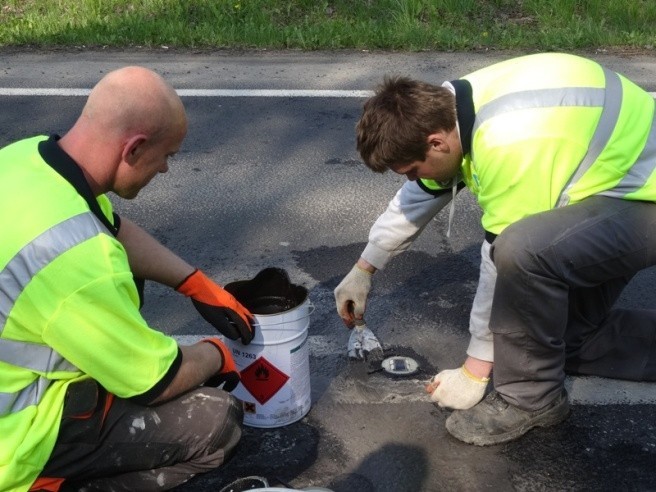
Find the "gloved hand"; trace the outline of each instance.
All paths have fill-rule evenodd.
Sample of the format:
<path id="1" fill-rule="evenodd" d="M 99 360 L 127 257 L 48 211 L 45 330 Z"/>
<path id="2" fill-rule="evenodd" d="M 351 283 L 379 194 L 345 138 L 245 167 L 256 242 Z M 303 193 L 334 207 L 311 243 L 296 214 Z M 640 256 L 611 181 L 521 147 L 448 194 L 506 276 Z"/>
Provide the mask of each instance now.
<path id="1" fill-rule="evenodd" d="M 356 319 L 362 319 L 365 311 L 367 298 L 371 288 L 372 280 L 372 273 L 363 269 L 356 264 L 334 290 L 337 310 L 340 316 L 348 326 L 352 327 Z"/>
<path id="2" fill-rule="evenodd" d="M 479 378 L 470 373 L 464 365 L 457 369 L 445 370 L 440 372 L 432 378 L 426 387 L 426 391 L 431 394 L 431 400 L 436 403 L 441 407 L 447 407 L 460 410 L 471 408 L 479 402 L 483 397 L 490 378 Z"/>
<path id="3" fill-rule="evenodd" d="M 218 387 L 222 384 L 225 391 L 231 392 L 236 388 L 240 381 L 240 374 L 237 368 L 228 348 L 218 337 L 212 337 L 201 340 L 201 342 L 209 343 L 215 346 L 221 354 L 222 360 L 222 364 L 218 373 L 207 380 L 204 384 L 204 386 Z"/>
<path id="4" fill-rule="evenodd" d="M 241 338 L 242 343 L 246 345 L 250 343 L 254 336 L 253 315 L 228 292 L 210 279 L 197 269 L 182 282 L 175 290 L 192 299 L 192 303 L 204 319 L 211 324 L 223 335 L 230 339 L 234 340 Z"/>

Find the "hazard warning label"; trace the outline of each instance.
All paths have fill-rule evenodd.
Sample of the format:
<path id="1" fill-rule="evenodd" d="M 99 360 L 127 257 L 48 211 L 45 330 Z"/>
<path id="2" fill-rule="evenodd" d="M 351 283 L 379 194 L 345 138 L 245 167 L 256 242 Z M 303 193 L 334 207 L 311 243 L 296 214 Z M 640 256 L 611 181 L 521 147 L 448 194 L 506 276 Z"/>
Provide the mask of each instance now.
<path id="1" fill-rule="evenodd" d="M 284 373 L 263 357 L 261 357 L 240 372 L 242 385 L 246 388 L 262 406 L 273 397 L 284 385 L 290 377 Z"/>

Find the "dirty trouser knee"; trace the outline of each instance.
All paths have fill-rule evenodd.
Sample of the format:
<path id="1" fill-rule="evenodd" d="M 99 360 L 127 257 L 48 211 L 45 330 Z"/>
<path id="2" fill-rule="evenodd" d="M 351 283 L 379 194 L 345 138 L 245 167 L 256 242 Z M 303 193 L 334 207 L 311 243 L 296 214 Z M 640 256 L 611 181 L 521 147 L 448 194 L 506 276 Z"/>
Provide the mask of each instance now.
<path id="1" fill-rule="evenodd" d="M 585 318 L 571 316 L 565 337 L 566 349 L 565 371 L 569 374 L 588 375 L 635 381 L 656 381 L 656 322 L 654 309 L 624 309 L 614 308 L 595 326 L 589 321 L 596 316 Z M 591 295 L 587 288 L 584 294 Z M 570 305 L 574 305 L 576 301 L 571 301 Z"/>
<path id="2" fill-rule="evenodd" d="M 634 379 L 647 379 L 645 369 L 649 364 L 646 360 L 655 351 L 656 311 L 642 312 L 633 316 L 616 316 L 610 309 L 625 284 L 637 272 L 656 263 L 656 203 L 634 202 L 604 197 L 592 197 L 580 203 L 528 217 L 507 228 L 495 241 L 492 248 L 492 256 L 498 272 L 489 328 L 494 333 L 494 386 L 511 403 L 527 410 L 541 409 L 558 395 L 563 385 L 568 342 L 573 345 L 569 353 L 573 362 L 596 359 L 599 363 L 586 366 L 593 372 L 607 365 L 613 354 L 599 348 L 608 345 L 607 340 L 623 344 L 618 353 L 635 352 L 633 357 L 621 362 Z"/>
<path id="3" fill-rule="evenodd" d="M 59 436 L 52 454 L 41 476 L 66 478 L 62 490 L 90 490 L 117 491 L 166 490 L 185 482 L 195 475 L 218 467 L 230 457 L 240 439 L 243 413 L 237 400 L 229 394 L 215 388 L 198 388 L 160 405 L 147 407 L 116 397 L 103 419 L 104 409 L 107 393 L 92 380 L 72 385 L 69 389 Z"/>

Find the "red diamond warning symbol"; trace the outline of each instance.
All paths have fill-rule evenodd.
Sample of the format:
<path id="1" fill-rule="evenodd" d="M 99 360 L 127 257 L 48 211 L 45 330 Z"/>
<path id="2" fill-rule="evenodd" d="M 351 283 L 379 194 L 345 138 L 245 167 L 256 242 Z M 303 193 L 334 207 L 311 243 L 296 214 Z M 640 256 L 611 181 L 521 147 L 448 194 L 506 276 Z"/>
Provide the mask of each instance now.
<path id="1" fill-rule="evenodd" d="M 263 405 L 269 400 L 282 388 L 290 377 L 284 373 L 263 357 L 257 358 L 257 360 L 240 372 L 242 385 L 248 390 L 259 403 Z"/>

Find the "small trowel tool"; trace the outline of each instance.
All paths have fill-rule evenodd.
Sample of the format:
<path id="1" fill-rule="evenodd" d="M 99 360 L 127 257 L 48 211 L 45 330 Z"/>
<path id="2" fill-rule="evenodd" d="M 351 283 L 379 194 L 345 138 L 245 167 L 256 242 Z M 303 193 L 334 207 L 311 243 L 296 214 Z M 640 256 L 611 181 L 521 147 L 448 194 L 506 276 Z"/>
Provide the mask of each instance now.
<path id="1" fill-rule="evenodd" d="M 356 320 L 348 341 L 347 349 L 349 358 L 353 360 L 374 361 L 383 360 L 384 356 L 384 352 L 380 343 L 372 331 L 368 328 L 363 320 Z"/>

